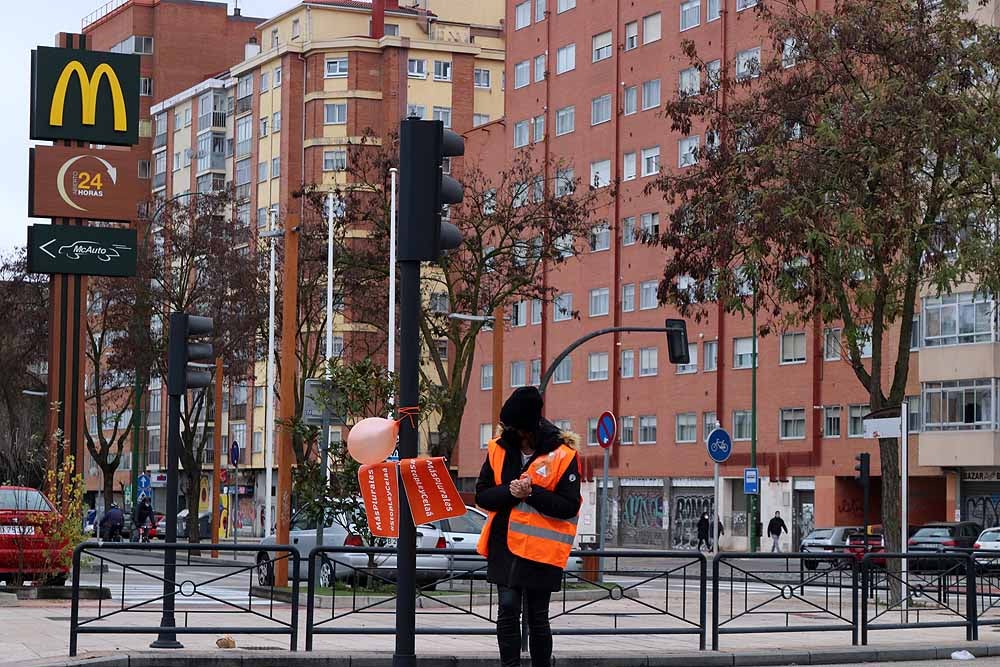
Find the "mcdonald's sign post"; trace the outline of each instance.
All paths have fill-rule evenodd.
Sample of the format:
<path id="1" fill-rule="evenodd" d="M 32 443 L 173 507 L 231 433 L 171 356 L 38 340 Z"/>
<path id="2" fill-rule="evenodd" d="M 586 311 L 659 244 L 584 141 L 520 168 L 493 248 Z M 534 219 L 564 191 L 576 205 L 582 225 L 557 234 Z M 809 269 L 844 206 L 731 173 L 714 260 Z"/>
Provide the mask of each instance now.
<path id="1" fill-rule="evenodd" d="M 30 138 L 41 140 L 72 140 L 111 145 L 133 145 L 138 143 L 139 109 L 139 55 L 39 46 L 32 53 L 32 79 L 30 125 Z"/>

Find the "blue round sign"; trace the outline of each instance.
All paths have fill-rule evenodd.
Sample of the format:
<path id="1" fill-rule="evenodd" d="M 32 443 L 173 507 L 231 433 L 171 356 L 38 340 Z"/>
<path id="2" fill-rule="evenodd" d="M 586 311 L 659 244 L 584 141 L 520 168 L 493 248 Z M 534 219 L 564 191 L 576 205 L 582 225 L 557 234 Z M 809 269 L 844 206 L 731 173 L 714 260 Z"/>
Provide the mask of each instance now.
<path id="1" fill-rule="evenodd" d="M 717 463 L 724 463 L 731 456 L 733 447 L 731 435 L 725 430 L 721 428 L 715 428 L 709 435 L 707 439 L 706 445 L 708 453 L 711 459 Z"/>
<path id="2" fill-rule="evenodd" d="M 139 489 L 144 491 L 150 488 L 150 479 L 148 475 L 144 474 L 140 474 L 137 478 L 137 484 Z"/>
<path id="3" fill-rule="evenodd" d="M 611 446 L 617 434 L 617 424 L 616 419 L 612 413 L 608 412 L 604 412 L 598 420 L 597 435 L 598 442 L 602 447 L 607 448 Z"/>

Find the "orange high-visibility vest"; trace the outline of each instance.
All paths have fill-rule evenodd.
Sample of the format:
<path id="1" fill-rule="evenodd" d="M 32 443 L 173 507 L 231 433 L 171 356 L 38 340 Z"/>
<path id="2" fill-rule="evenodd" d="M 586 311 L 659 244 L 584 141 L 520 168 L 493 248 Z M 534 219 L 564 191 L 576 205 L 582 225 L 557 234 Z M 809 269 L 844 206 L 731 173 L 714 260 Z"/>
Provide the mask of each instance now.
<path id="1" fill-rule="evenodd" d="M 571 552 L 577 528 L 577 516 L 567 520 L 554 518 L 543 514 L 523 500 L 511 510 L 508 528 L 508 547 L 514 555 L 533 561 L 548 564 L 564 570 Z M 530 465 L 527 471 L 533 485 L 553 491 L 577 455 L 575 450 L 562 444 L 555 451 L 537 457 Z M 495 439 L 488 444 L 488 459 L 493 470 L 496 486 L 502 483 L 501 476 L 506 451 Z M 477 545 L 477 552 L 484 556 L 488 556 L 488 541 L 495 512 L 488 512 L 488 518 Z"/>

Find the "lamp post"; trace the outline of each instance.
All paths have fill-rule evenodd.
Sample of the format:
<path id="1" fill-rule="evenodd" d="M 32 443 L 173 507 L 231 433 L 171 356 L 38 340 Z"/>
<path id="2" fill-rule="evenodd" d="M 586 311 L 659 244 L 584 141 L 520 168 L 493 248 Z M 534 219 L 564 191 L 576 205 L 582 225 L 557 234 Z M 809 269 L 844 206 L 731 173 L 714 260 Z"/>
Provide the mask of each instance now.
<path id="1" fill-rule="evenodd" d="M 491 413 L 492 425 L 495 429 L 499 422 L 499 415 L 503 400 L 502 392 L 503 388 L 503 324 L 505 320 L 504 310 L 502 306 L 496 308 L 493 315 L 473 315 L 458 313 L 449 313 L 448 318 L 454 320 L 484 323 L 493 323 L 493 352 L 492 363 L 493 367 L 492 390 L 492 408 Z M 495 325 L 500 322 L 499 328 Z"/>
<path id="2" fill-rule="evenodd" d="M 265 238 L 270 241 L 269 274 L 269 298 L 268 341 L 266 375 L 265 426 L 265 536 L 272 535 L 273 518 L 273 507 L 271 491 L 274 460 L 273 424 L 274 420 L 274 383 L 275 379 L 274 366 L 275 344 L 275 301 L 276 291 L 274 239 L 282 237 L 285 232 L 274 229 L 274 213 L 272 209 L 269 213 L 270 230 L 259 234 L 259 238 Z"/>

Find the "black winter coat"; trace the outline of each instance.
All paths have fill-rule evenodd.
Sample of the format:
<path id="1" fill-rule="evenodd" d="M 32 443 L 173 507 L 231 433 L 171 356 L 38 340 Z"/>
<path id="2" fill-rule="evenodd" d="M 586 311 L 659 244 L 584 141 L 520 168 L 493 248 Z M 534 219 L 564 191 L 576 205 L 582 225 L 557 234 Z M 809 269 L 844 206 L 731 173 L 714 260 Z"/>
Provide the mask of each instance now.
<path id="1" fill-rule="evenodd" d="M 483 509 L 496 513 L 492 522 L 488 539 L 488 554 L 487 580 L 499 586 L 522 589 L 561 590 L 562 570 L 555 566 L 525 559 L 511 554 L 507 544 L 507 534 L 511 510 L 521 501 L 510 494 L 509 483 L 522 475 L 535 458 L 553 451 L 563 444 L 575 447 L 576 436 L 561 431 L 553 424 L 543 419 L 538 433 L 535 454 L 524 466 L 519 444 L 501 437 L 499 444 L 506 450 L 500 485 L 496 485 L 494 474 L 488 456 L 484 463 L 476 487 L 476 504 Z M 578 458 L 574 459 L 552 492 L 535 485 L 525 502 L 545 515 L 560 519 L 571 519 L 578 514 L 581 502 Z"/>

